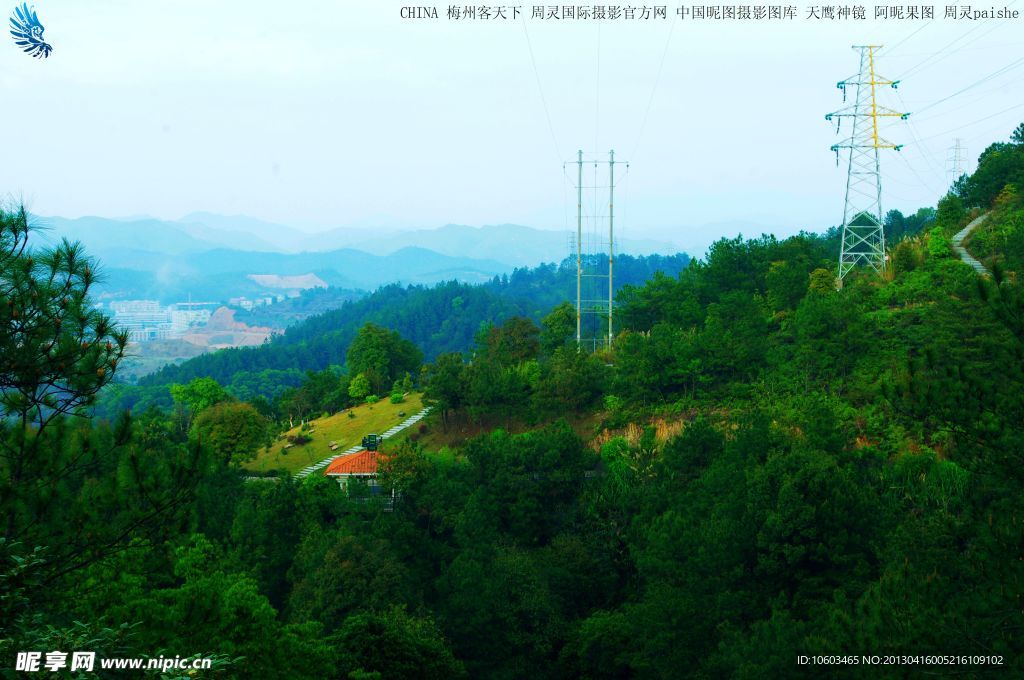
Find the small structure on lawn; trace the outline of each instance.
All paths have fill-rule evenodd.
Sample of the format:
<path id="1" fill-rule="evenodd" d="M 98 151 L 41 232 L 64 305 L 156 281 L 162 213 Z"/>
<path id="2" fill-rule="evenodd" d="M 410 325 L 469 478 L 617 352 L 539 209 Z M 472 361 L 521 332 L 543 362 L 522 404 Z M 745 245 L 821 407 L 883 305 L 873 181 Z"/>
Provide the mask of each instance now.
<path id="1" fill-rule="evenodd" d="M 364 449 L 355 453 L 339 457 L 330 463 L 324 472 L 325 476 L 335 479 L 343 490 L 347 489 L 349 481 L 355 478 L 361 480 L 366 483 L 371 496 L 376 496 L 382 493 L 381 488 L 377 482 L 378 465 L 384 455 L 375 450 Z"/>

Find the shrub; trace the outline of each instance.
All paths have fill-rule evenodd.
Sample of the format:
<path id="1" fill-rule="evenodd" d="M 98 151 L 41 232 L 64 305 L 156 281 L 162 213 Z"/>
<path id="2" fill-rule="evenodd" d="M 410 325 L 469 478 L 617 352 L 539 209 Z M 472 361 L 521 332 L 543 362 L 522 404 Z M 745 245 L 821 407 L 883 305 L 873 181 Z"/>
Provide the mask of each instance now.
<path id="1" fill-rule="evenodd" d="M 938 201 L 936 216 L 936 228 L 942 233 L 951 235 L 960 229 L 966 221 L 968 216 L 963 200 L 960 197 L 953 194 L 948 194 Z M 934 234 L 935 229 L 931 230 Z"/>
<path id="2" fill-rule="evenodd" d="M 935 227 L 929 232 L 928 245 L 929 256 L 938 258 L 945 257 L 950 254 L 950 242 L 945 236 L 941 227 Z"/>
<path id="3" fill-rule="evenodd" d="M 899 242 L 892 251 L 892 258 L 893 266 L 897 273 L 906 273 L 914 270 L 918 265 L 918 253 L 913 242 L 906 239 Z"/>

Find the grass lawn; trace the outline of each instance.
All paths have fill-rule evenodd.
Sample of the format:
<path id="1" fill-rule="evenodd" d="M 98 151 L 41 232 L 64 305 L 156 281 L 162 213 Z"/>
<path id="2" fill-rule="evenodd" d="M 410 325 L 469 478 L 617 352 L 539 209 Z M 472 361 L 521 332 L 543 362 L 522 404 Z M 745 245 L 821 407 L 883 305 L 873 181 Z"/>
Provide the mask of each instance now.
<path id="1" fill-rule="evenodd" d="M 386 399 L 372 405 L 364 404 L 332 416 L 310 420 L 313 430 L 307 433 L 312 439 L 310 443 L 285 449 L 286 437 L 299 433 L 299 426 L 289 430 L 272 444 L 269 449 L 261 449 L 256 458 L 242 465 L 245 470 L 264 472 L 281 468 L 293 474 L 310 465 L 361 443 L 362 437 L 371 433 L 382 434 L 387 430 L 423 409 L 421 393 L 410 393 L 401 404 L 392 404 Z M 329 448 L 329 441 L 336 441 L 340 448 L 333 452 Z M 406 416 L 398 416 L 399 412 L 404 412 Z M 404 435 L 404 431 L 395 437 Z"/>

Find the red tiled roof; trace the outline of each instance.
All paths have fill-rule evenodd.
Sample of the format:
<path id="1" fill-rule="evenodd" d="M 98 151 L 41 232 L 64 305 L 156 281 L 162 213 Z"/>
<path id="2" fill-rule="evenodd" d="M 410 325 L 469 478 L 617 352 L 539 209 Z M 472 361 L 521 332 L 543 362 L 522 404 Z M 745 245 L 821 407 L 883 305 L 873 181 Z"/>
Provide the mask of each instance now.
<path id="1" fill-rule="evenodd" d="M 370 451 L 365 449 L 355 453 L 340 457 L 334 460 L 326 469 L 324 474 L 327 476 L 336 475 L 369 474 L 377 474 L 379 457 L 377 451 Z"/>

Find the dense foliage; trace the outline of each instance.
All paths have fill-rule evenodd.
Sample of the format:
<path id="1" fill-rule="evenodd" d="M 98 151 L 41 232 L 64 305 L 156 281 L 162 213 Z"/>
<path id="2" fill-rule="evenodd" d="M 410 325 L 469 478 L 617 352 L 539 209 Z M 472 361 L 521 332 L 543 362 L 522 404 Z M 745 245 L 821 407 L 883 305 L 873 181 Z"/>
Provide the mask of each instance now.
<path id="1" fill-rule="evenodd" d="M 618 293 L 621 326 L 611 349 L 594 354 L 575 351 L 573 309 L 552 304 L 540 315 L 508 309 L 460 343 L 426 354 L 428 364 L 407 378 L 421 358 L 408 335 L 361 318 L 346 342 L 274 403 L 258 397 L 245 404 L 210 377 L 182 372 L 171 409 L 89 422 L 40 403 L 41 420 L 7 417 L 0 432 L 5 530 L 0 546 L 0 665 L 12 669 L 15 651 L 92 648 L 104 655 L 211 655 L 216 668 L 190 677 L 273 678 L 712 678 L 822 677 L 821 668 L 796 664 L 798 655 L 980 655 L 1001 660 L 1000 674 L 1018 674 L 1024 659 L 1024 563 L 1021 559 L 1024 474 L 1024 287 L 1000 272 L 982 280 L 950 251 L 949 232 L 971 216 L 962 196 L 952 194 L 898 242 L 884 276 L 856 271 L 836 290 L 831 237 L 723 239 L 687 269 L 626 287 Z M 405 389 L 418 379 L 436 413 L 406 441 L 385 446 L 377 487 L 353 479 L 344 490 L 325 476 L 246 481 L 239 464 L 266 439 L 265 421 L 380 391 Z M 117 336 L 109 354 L 84 354 L 78 361 L 106 361 L 104 373 L 65 363 L 67 390 L 85 404 L 116 364 Z M 393 289 L 419 315 L 433 296 L 467 305 L 502 299 L 454 284 L 436 289 Z M 945 674 L 949 667 L 904 666 L 843 668 L 852 678 Z M 39 320 L 31 294 L 10 273 L 6 297 Z M 4 393 L 34 394 L 30 379 L 4 366 Z M 83 316 L 95 340 L 111 330 L 102 316 Z M 25 272 L 27 253 L 12 250 L 4 271 Z M 21 343 L 17 324 L 5 326 L 0 342 Z M 83 299 L 87 280 L 72 279 L 70 300 Z M 988 670 L 974 665 L 951 670 L 973 678 Z M 11 417 L 21 402 L 10 397 L 1 403 Z M 992 211 L 1012 210 L 998 191 Z M 24 355 L 46 367 L 49 354 Z"/>
<path id="2" fill-rule="evenodd" d="M 970 175 L 963 175 L 954 186 L 954 192 L 970 207 L 987 207 L 993 204 L 1006 185 L 1010 184 L 1016 187 L 1024 186 L 1024 122 L 1012 134 L 1009 142 L 998 142 L 991 145 L 979 156 L 977 169 Z"/>
<path id="3" fill-rule="evenodd" d="M 971 234 L 968 244 L 973 254 L 992 268 L 1003 268 L 1018 273 L 1024 270 L 1024 197 L 1020 194 L 1024 183 L 1024 124 L 1015 133 L 1010 143 L 992 145 L 980 158 L 978 170 L 972 176 L 964 178 L 957 186 L 965 201 L 974 201 L 974 205 L 991 209 L 986 222 Z"/>

